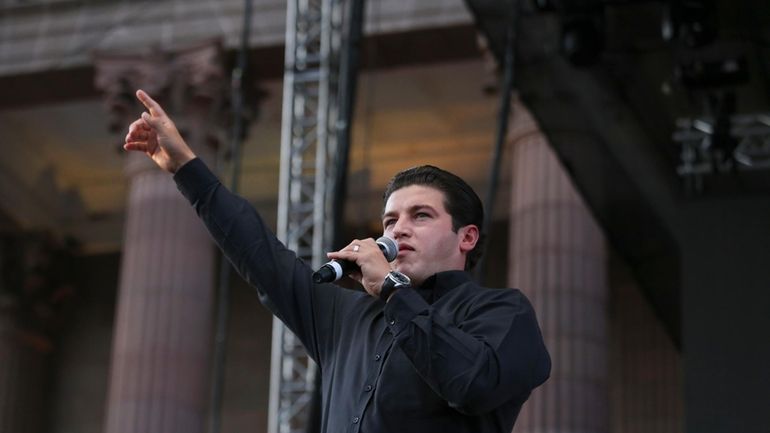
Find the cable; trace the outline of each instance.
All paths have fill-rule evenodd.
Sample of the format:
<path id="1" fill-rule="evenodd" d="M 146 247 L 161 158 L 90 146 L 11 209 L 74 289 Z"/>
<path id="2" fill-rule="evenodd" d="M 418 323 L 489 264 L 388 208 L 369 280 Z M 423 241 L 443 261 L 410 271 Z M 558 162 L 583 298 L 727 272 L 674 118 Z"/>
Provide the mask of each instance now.
<path id="1" fill-rule="evenodd" d="M 514 78 L 515 60 L 516 30 L 519 0 L 513 0 L 510 17 L 506 34 L 506 48 L 505 52 L 503 86 L 501 94 L 500 105 L 494 150 L 490 164 L 490 172 L 485 200 L 487 209 L 484 215 L 483 229 L 485 233 L 481 234 L 488 240 L 491 222 L 499 177 L 501 160 L 502 146 L 507 133 L 511 107 L 511 100 Z M 484 253 L 476 266 L 476 279 L 482 284 L 486 278 Z M 488 241 L 482 245 L 485 253 L 488 248 Z"/>
<path id="2" fill-rule="evenodd" d="M 232 272 L 232 266 L 222 253 L 220 264 L 219 287 L 217 301 L 217 320 L 214 346 L 212 387 L 210 404 L 211 412 L 209 428 L 209 433 L 219 433 L 221 426 L 221 410 L 223 397 L 226 353 L 230 298 L 230 284 Z M 239 187 L 241 160 L 241 148 L 244 126 L 243 105 L 243 77 L 246 69 L 248 58 L 248 46 L 251 28 L 252 0 L 245 0 L 245 6 L 243 27 L 241 43 L 237 63 L 231 74 L 231 99 L 233 118 L 233 123 L 230 140 L 230 146 L 233 169 L 230 188 L 233 193 L 237 194 Z"/>

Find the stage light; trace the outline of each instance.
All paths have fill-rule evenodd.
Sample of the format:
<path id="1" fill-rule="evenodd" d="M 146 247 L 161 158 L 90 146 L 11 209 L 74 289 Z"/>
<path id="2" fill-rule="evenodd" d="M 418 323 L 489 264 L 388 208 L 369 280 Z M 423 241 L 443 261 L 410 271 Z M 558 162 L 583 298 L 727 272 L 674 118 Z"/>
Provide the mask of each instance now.
<path id="1" fill-rule="evenodd" d="M 661 35 L 664 40 L 670 42 L 678 39 L 686 46 L 692 48 L 702 47 L 709 44 L 715 40 L 717 35 L 717 26 L 715 10 L 712 2 L 707 0 L 701 1 L 693 0 L 687 1 L 673 0 L 664 6 L 663 15 L 661 23 Z"/>
<path id="2" fill-rule="evenodd" d="M 535 7 L 540 11 L 547 12 L 548 12 L 552 11 L 556 9 L 556 7 L 553 0 L 534 0 L 533 2 Z"/>
<path id="3" fill-rule="evenodd" d="M 564 55 L 574 66 L 589 66 L 597 61 L 604 47 L 604 34 L 597 23 L 597 19 L 590 17 L 573 17 L 563 21 L 562 28 L 561 47 Z"/>
<path id="4" fill-rule="evenodd" d="M 685 185 L 690 193 L 702 193 L 707 178 L 722 175 L 735 175 L 740 172 L 757 171 L 770 171 L 770 113 L 763 112 L 750 114 L 732 114 L 724 112 L 716 116 L 703 116 L 698 118 L 678 119 L 676 123 L 676 130 L 672 137 L 674 141 L 680 148 L 680 162 L 675 172 L 685 181 Z"/>
<path id="5" fill-rule="evenodd" d="M 734 86 L 747 83 L 749 79 L 748 64 L 745 56 L 741 55 L 736 55 L 714 60 L 707 60 L 699 59 L 687 62 L 680 63 L 675 69 L 674 74 L 681 84 L 689 88 L 706 88 Z"/>

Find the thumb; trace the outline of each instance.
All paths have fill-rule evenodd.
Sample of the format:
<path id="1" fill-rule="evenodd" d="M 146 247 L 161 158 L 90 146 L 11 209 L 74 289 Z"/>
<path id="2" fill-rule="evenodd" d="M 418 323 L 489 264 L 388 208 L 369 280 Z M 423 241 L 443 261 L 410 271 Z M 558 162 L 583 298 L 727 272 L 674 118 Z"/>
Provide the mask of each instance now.
<path id="1" fill-rule="evenodd" d="M 167 117 L 165 113 L 156 114 L 152 114 L 144 111 L 141 115 L 142 120 L 151 128 L 158 134 L 167 134 L 171 133 L 170 128 L 173 128 L 173 124 L 171 120 Z"/>
<path id="2" fill-rule="evenodd" d="M 141 118 L 151 127 L 157 131 L 159 129 L 160 123 L 161 123 L 159 118 L 151 116 L 148 112 L 144 112 L 141 114 Z"/>

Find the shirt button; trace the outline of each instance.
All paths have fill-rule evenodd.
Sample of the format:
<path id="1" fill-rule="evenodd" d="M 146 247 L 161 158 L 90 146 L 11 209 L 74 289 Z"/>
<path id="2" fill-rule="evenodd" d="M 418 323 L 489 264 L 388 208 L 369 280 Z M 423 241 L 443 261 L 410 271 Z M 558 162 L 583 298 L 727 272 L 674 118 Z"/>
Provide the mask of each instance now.
<path id="1" fill-rule="evenodd" d="M 357 424 L 359 422 L 359 418 L 358 416 L 354 416 L 352 420 L 354 424 Z"/>
<path id="2" fill-rule="evenodd" d="M 371 385 L 367 385 L 365 388 L 365 391 L 369 392 L 370 391 L 371 391 L 373 387 Z"/>
<path id="3" fill-rule="evenodd" d="M 392 320 L 388 323 L 391 325 L 395 325 L 396 321 L 394 320 Z"/>
<path id="4" fill-rule="evenodd" d="M 379 361 L 381 359 L 381 355 L 379 354 L 375 354 L 374 359 L 376 360 L 374 361 Z"/>

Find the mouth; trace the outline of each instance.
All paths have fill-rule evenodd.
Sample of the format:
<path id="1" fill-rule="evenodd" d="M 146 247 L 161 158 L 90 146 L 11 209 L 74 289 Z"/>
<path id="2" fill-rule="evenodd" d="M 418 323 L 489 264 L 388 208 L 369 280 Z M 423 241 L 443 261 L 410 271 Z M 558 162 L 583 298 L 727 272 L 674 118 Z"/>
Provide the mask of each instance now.
<path id="1" fill-rule="evenodd" d="M 413 246 L 402 244 L 399 245 L 399 249 L 398 256 L 400 257 L 409 252 L 415 251 L 414 250 Z"/>

